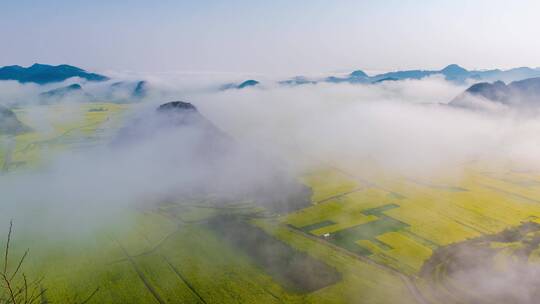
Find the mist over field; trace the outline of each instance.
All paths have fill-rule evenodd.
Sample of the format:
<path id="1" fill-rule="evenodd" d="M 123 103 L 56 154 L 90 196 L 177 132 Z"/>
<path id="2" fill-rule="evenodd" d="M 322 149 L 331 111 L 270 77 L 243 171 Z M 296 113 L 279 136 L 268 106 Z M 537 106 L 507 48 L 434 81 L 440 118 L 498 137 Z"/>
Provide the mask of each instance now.
<path id="1" fill-rule="evenodd" d="M 540 118 L 535 112 L 507 106 L 487 110 L 452 106 L 450 102 L 465 91 L 473 82 L 456 84 L 439 75 L 424 78 L 368 84 L 324 83 L 282 86 L 271 76 L 258 78 L 266 80 L 260 85 L 244 89 L 220 90 L 221 84 L 246 78 L 241 75 L 189 74 L 125 75 L 119 72 L 114 79 L 101 83 L 91 83 L 77 78 L 45 86 L 0 81 L 0 104 L 23 110 L 24 123 L 32 128 L 32 132 L 46 136 L 54 133 L 56 124 L 69 124 L 83 119 L 93 101 L 66 96 L 54 100 L 53 105 L 42 103 L 42 92 L 82 82 L 85 92 L 99 100 L 107 98 L 122 100 L 129 97 L 134 83 L 141 79 L 148 81 L 150 90 L 144 97 L 126 104 L 130 107 L 116 120 L 103 122 L 100 142 L 86 149 L 49 152 L 46 162 L 0 175 L 1 222 L 13 219 L 24 237 L 42 237 L 59 242 L 86 237 L 110 227 L 136 225 L 124 217 L 134 209 L 145 212 L 161 204 L 181 200 L 214 208 L 226 208 L 239 202 L 252 202 L 279 215 L 295 209 L 294 204 L 306 198 L 298 194 L 308 189 L 300 185 L 301 176 L 325 168 L 335 168 L 362 180 L 380 177 L 401 178 L 426 183 L 440 180 L 457 184 L 465 180 L 470 169 L 533 172 L 540 169 Z M 517 299 L 519 303 L 534 303 L 534 287 L 538 280 L 537 267 L 529 265 L 520 258 L 506 265 L 505 271 L 495 269 L 488 263 L 449 272 L 449 277 L 474 287 L 484 299 Z M 174 100 L 189 102 L 196 107 L 195 114 L 159 114 L 158 106 Z M 487 253 L 461 246 L 455 255 L 466 261 L 483 260 Z M 113 83 L 130 84 L 112 95 L 108 90 Z M 9 142 L 4 142 L 3 148 L 8 150 Z"/>
<path id="2" fill-rule="evenodd" d="M 215 89 L 224 75 L 204 75 L 205 81 L 186 75 L 173 77 L 149 75 L 154 91 L 128 111 L 119 125 L 128 125 L 137 119 L 151 119 L 156 107 L 168 101 L 181 100 L 193 103 L 206 118 L 227 134 L 245 150 L 256 151 L 281 163 L 291 177 L 315 169 L 325 164 L 349 170 L 360 176 L 369 176 L 375 173 L 395 174 L 425 179 L 441 175 L 459 179 L 465 164 L 478 162 L 483 165 L 518 170 L 537 170 L 540 165 L 540 140 L 536 135 L 540 130 L 540 122 L 537 117 L 510 110 L 493 113 L 451 107 L 446 104 L 464 90 L 466 85 L 457 85 L 435 76 L 424 79 L 361 85 L 341 84 L 321 84 L 287 87 L 272 84 L 243 90 L 220 91 Z M 275 173 L 259 163 L 247 152 L 227 151 L 227 161 L 215 168 L 209 165 L 210 160 L 199 154 L 197 131 L 188 129 L 159 131 L 154 123 L 146 123 L 136 128 L 136 137 L 143 137 L 138 144 L 124 148 L 122 142 L 114 146 L 110 141 L 86 151 L 68 151 L 55 155 L 50 163 L 39 166 L 37 172 L 26 170 L 2 177 L 1 190 L 5 202 L 2 213 L 6 218 L 25 219 L 25 212 L 50 212 L 50 216 L 41 217 L 55 227 L 64 222 L 69 231 L 115 218 L 126 206 L 155 202 L 166 199 L 179 189 L 209 188 L 225 198 L 238 190 L 260 187 Z M 31 106 L 28 112 L 28 123 L 39 133 L 49 133 L 55 121 L 75 121 L 83 117 L 78 100 L 60 101 L 70 109 L 63 115 L 54 115 L 47 106 Z M 0 81 L 2 102 L 23 100 L 30 106 L 43 86 Z M 97 97 L 106 84 L 92 84 L 86 90 Z M 117 137 L 118 129 L 107 130 L 111 142 Z M 62 87 L 74 81 L 68 81 L 51 87 Z"/>
<path id="3" fill-rule="evenodd" d="M 206 304 L 537 304 L 540 294 L 540 75 L 539 0 L 379 1 L 214 1 L 117 1 L 0 1 L 0 204 L 0 304 L 106 304 L 111 303 Z"/>

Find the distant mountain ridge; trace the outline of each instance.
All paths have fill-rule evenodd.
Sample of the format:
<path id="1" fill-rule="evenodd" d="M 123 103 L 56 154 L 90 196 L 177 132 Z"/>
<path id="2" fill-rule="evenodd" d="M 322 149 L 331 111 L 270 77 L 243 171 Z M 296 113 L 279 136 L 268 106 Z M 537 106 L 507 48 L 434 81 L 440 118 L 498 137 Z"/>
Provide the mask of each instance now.
<path id="1" fill-rule="evenodd" d="M 523 68 L 519 68 L 507 70 L 488 70 L 484 71 L 474 70 L 470 71 L 456 64 L 451 64 L 440 70 L 408 70 L 391 72 L 380 74 L 370 77 L 364 77 L 366 81 L 371 82 L 377 81 L 388 78 L 400 80 L 409 79 L 420 79 L 439 74 L 444 76 L 446 80 L 457 82 L 463 82 L 468 79 L 495 81 L 495 80 L 510 81 L 534 77 L 540 77 L 540 69 Z M 352 73 L 349 78 L 353 77 Z"/>
<path id="2" fill-rule="evenodd" d="M 69 78 L 78 77 L 91 81 L 104 81 L 109 79 L 108 77 L 94 73 L 90 73 L 80 68 L 68 65 L 59 65 L 55 66 L 37 63 L 27 68 L 16 65 L 7 66 L 0 68 L 0 80 L 14 80 L 23 83 L 30 83 L 45 84 L 57 82 L 61 82 Z"/>
<path id="3" fill-rule="evenodd" d="M 330 76 L 323 79 L 309 79 L 302 76 L 298 76 L 292 79 L 278 82 L 283 85 L 295 85 L 312 84 L 320 82 L 335 83 L 363 83 L 367 84 L 372 83 L 378 83 L 386 81 L 392 81 L 412 79 L 420 79 L 435 75 L 442 75 L 446 80 L 458 83 L 463 83 L 470 79 L 478 81 L 495 81 L 499 80 L 508 82 L 526 79 L 536 77 L 540 77 L 540 69 L 536 68 L 520 67 L 507 70 L 494 69 L 490 70 L 468 70 L 456 64 L 451 64 L 439 70 L 402 70 L 383 73 L 370 76 L 365 72 L 361 70 L 356 70 L 345 76 Z M 295 80 L 300 78 L 300 82 Z"/>

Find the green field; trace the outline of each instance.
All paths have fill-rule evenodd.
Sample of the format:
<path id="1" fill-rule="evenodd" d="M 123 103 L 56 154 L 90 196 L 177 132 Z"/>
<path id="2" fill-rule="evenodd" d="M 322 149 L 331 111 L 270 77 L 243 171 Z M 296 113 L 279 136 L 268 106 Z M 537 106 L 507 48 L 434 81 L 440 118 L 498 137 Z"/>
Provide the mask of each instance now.
<path id="1" fill-rule="evenodd" d="M 23 266 L 27 277 L 43 278 L 39 285 L 45 290 L 40 301 L 45 303 L 479 303 L 473 291 L 453 280 L 448 266 L 454 249 L 473 244 L 489 251 L 489 262 L 527 253 L 527 263 L 538 263 L 540 254 L 538 234 L 540 221 L 540 175 L 534 172 L 517 172 L 509 170 L 486 171 L 474 166 L 463 168 L 463 176 L 457 179 L 428 182 L 397 176 L 367 177 L 348 168 L 321 167 L 297 178 L 313 190 L 311 206 L 288 214 L 275 215 L 248 202 L 238 202 L 227 207 L 196 203 L 181 199 L 130 210 L 118 222 L 77 238 L 35 237 L 18 231 L 16 222 L 11 252 L 12 256 L 20 256 L 28 246 L 30 253 Z M 78 122 L 51 118 L 50 133 L 31 132 L 11 137 L 1 135 L 0 163 L 4 174 L 38 166 L 60 151 L 83 149 L 106 142 L 112 129 L 117 127 L 128 106 L 98 103 L 82 106 Z M 31 109 L 17 109 L 16 114 L 32 128 Z M 52 105 L 57 116 L 68 110 Z M 257 251 L 258 246 L 279 249 Z M 236 229 L 242 233 L 228 233 L 226 229 Z"/>
<path id="2" fill-rule="evenodd" d="M 108 135 L 110 130 L 117 126 L 121 120 L 119 118 L 128 106 L 106 103 L 94 103 L 90 104 L 82 104 L 75 107 L 64 107 L 60 105 L 40 106 L 33 106 L 14 110 L 19 119 L 34 131 L 28 132 L 14 136 L 0 135 L 0 167 L 4 172 L 21 166 L 28 167 L 36 166 L 45 161 L 59 151 L 72 150 L 81 150 L 103 142 Z M 39 119 L 34 118 L 39 115 Z"/>

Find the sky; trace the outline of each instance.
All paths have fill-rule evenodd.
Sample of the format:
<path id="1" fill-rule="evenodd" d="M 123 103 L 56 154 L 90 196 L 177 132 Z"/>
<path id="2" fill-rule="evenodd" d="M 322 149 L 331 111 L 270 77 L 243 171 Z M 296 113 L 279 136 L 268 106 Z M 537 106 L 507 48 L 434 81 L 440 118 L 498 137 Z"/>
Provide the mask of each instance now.
<path id="1" fill-rule="evenodd" d="M 81 1 L 75 0 L 1 0 L 0 5 L 0 65 L 29 65 L 36 62 L 54 64 L 70 64 L 97 71 L 117 70 L 122 71 L 155 72 L 181 71 L 290 74 L 308 74 L 361 69 L 369 71 L 382 71 L 413 68 L 438 69 L 455 62 L 467 68 L 507 68 L 521 66 L 540 67 L 540 40 L 536 38 L 540 24 L 540 1 L 461 0 L 441 1 L 389 0 L 385 1 L 311 0 L 296 0 L 252 1 L 236 0 L 221 1 L 211 0 L 184 1 L 110 0 Z"/>

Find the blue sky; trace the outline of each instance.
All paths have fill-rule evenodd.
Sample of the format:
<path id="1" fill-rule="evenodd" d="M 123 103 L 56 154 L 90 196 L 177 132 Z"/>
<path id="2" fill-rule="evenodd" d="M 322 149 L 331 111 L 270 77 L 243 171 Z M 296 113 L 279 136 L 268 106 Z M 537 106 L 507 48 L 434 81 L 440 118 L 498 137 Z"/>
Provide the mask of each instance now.
<path id="1" fill-rule="evenodd" d="M 0 65 L 17 64 L 26 65 L 36 62 L 57 64 L 66 63 L 99 70 L 170 71 L 211 71 L 296 74 L 347 70 L 359 68 L 370 70 L 382 70 L 410 68 L 439 68 L 449 63 L 457 63 L 469 68 L 480 68 L 524 66 L 540 66 L 540 41 L 537 37 L 537 30 L 540 26 L 540 1 L 505 1 L 493 0 L 415 1 L 411 0 L 393 1 L 332 1 L 328 0 L 220 1 L 202 0 L 196 1 L 166 0 L 150 1 L 128 0 L 121 1 L 33 0 L 1 0 L 0 5 Z"/>

